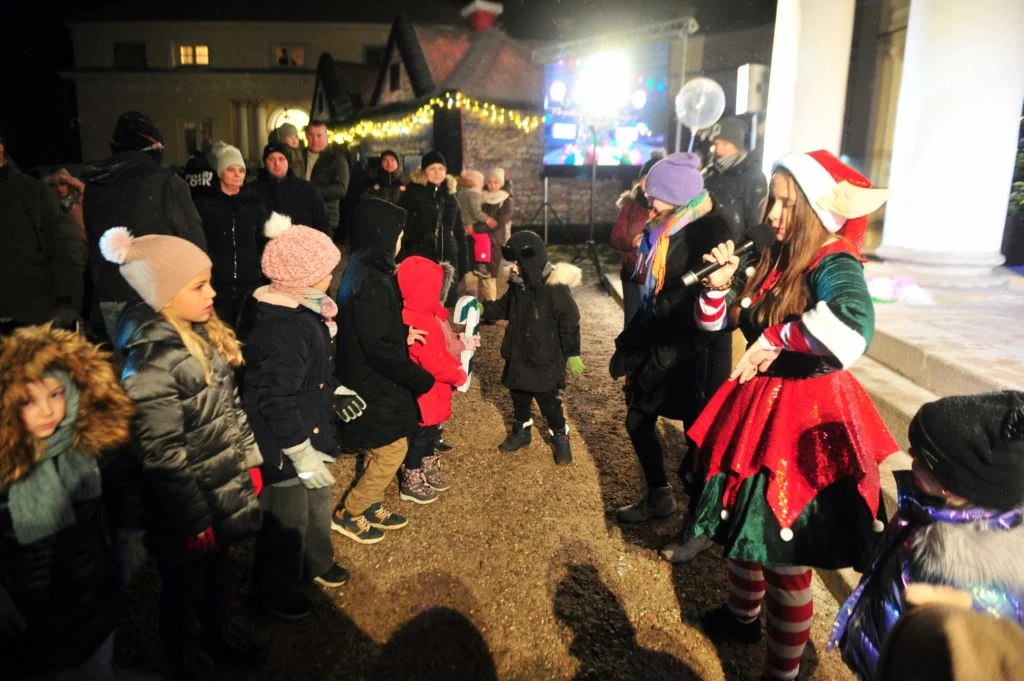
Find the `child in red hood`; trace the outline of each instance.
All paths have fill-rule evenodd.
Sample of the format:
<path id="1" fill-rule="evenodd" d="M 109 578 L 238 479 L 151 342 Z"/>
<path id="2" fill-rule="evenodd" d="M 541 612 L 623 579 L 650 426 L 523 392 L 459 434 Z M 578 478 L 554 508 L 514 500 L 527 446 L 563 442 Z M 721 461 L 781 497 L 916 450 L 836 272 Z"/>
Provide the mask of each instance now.
<path id="1" fill-rule="evenodd" d="M 397 280 L 403 299 L 403 322 L 408 326 L 425 332 L 425 339 L 409 346 L 409 357 L 435 378 L 434 387 L 417 398 L 421 417 L 418 429 L 410 436 L 408 451 L 400 472 L 400 499 L 421 504 L 437 501 L 437 492 L 447 490 L 450 486 L 441 471 L 435 446 L 440 438 L 440 425 L 451 417 L 452 391 L 468 379 L 458 357 L 457 340 L 448 322 L 448 312 L 442 304 L 454 276 L 454 271 L 419 255 L 403 259 L 397 270 Z"/>

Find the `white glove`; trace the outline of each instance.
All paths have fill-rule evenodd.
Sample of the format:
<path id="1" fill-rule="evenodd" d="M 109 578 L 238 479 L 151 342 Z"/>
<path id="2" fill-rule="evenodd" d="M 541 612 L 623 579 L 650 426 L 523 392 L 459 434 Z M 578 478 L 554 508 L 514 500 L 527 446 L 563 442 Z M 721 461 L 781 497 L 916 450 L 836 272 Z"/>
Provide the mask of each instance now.
<path id="1" fill-rule="evenodd" d="M 344 386 L 338 386 L 334 392 L 332 407 L 337 417 L 346 423 L 353 421 L 362 415 L 367 406 L 366 401 L 354 391 Z"/>
<path id="2" fill-rule="evenodd" d="M 293 447 L 282 449 L 283 453 L 290 459 L 297 472 L 300 482 L 308 489 L 319 489 L 333 485 L 335 480 L 325 465 L 324 459 L 327 455 L 315 449 L 308 439 L 302 443 Z"/>

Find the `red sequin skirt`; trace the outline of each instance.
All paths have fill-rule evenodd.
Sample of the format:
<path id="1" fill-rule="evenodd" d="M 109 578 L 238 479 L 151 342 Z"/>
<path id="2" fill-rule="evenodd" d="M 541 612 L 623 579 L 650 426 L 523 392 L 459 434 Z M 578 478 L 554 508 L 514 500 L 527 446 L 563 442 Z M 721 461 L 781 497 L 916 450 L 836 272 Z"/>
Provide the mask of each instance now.
<path id="1" fill-rule="evenodd" d="M 899 449 L 865 390 L 848 371 L 835 371 L 828 374 L 805 378 L 785 378 L 761 374 L 743 384 L 729 380 L 719 389 L 687 433 L 698 446 L 708 478 L 723 473 L 729 475 L 722 503 L 725 510 L 730 509 L 741 483 L 761 470 L 768 470 L 770 479 L 766 494 L 768 503 L 782 528 L 790 527 L 818 492 L 845 477 L 854 477 L 858 490 L 874 516 L 878 509 L 880 484 L 879 463 Z"/>

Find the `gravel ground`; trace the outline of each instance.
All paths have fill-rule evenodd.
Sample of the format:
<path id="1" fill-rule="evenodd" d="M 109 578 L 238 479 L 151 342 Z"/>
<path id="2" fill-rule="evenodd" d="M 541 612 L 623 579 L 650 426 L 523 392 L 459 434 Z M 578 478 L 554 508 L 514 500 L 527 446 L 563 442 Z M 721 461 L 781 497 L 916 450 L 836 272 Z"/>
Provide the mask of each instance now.
<path id="1" fill-rule="evenodd" d="M 765 646 L 715 645 L 690 623 L 701 612 L 723 602 L 725 573 L 716 549 L 681 567 L 660 561 L 655 550 L 679 529 L 681 517 L 624 530 L 610 519 L 614 508 L 637 499 L 642 490 L 641 474 L 622 424 L 625 414 L 620 385 L 609 379 L 606 369 L 621 322 L 621 308 L 598 288 L 588 265 L 584 285 L 575 291 L 583 317 L 584 376 L 570 379 L 564 395 L 575 458 L 573 466 L 557 468 L 538 427 L 531 447 L 509 457 L 495 451 L 510 424 L 511 402 L 500 382 L 501 362 L 498 350 L 505 324 L 485 327 L 473 385 L 467 394 L 455 394 L 455 415 L 444 431 L 455 450 L 442 458 L 454 485 L 438 502 L 423 507 L 399 501 L 394 485 L 388 490 L 385 505 L 410 517 L 410 525 L 372 546 L 360 546 L 335 534 L 336 556 L 354 574 L 351 583 L 337 590 L 310 589 L 318 604 L 312 617 L 289 625 L 254 616 L 254 622 L 271 647 L 267 664 L 248 674 L 233 674 L 227 678 L 252 679 L 584 680 L 744 680 L 758 678 Z M 154 668 L 157 662 L 155 599 L 158 579 L 150 568 L 137 578 L 133 595 L 139 603 L 119 637 L 118 658 L 131 668 Z M 816 577 L 816 621 L 800 679 L 854 679 L 836 655 L 823 651 L 836 605 Z M 662 423 L 669 471 L 679 465 L 681 436 L 680 423 Z M 243 596 L 251 553 L 245 546 L 236 548 L 238 592 Z M 356 459 L 344 458 L 333 468 L 340 488 L 355 476 Z"/>

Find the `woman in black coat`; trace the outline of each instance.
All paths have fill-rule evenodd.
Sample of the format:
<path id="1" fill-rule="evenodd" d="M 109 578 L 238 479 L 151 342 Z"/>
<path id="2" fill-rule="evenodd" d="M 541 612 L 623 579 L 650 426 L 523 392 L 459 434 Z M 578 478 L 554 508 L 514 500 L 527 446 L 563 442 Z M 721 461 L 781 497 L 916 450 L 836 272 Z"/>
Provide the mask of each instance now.
<path id="1" fill-rule="evenodd" d="M 467 259 L 467 249 L 462 216 L 456 198 L 456 180 L 447 174 L 445 158 L 438 152 L 430 152 L 423 157 L 420 170 L 413 172 L 407 189 L 402 195 L 399 205 L 406 211 L 407 215 L 402 248 L 397 258 L 398 262 L 410 255 L 419 255 L 437 262 L 448 262 L 456 268 L 457 280 L 461 280 L 468 268 Z"/>
<path id="2" fill-rule="evenodd" d="M 671 515 L 677 507 L 667 479 L 655 425 L 659 416 L 682 420 L 687 428 L 697 417 L 705 403 L 730 372 L 731 347 L 728 335 L 698 331 L 693 312 L 698 289 L 684 287 L 680 279 L 687 272 L 700 267 L 707 249 L 730 238 L 729 226 L 718 214 L 701 178 L 696 154 L 674 154 L 654 165 L 647 178 L 646 193 L 652 205 L 652 218 L 645 229 L 638 256 L 647 263 L 641 308 L 616 340 L 616 350 L 610 366 L 614 378 L 627 375 L 625 391 L 628 408 L 626 426 L 643 470 L 648 492 L 641 501 L 617 510 L 619 522 L 638 522 Z"/>
<path id="3" fill-rule="evenodd" d="M 270 214 L 257 196 L 244 186 L 245 166 L 240 153 L 233 147 L 219 143 L 215 147 L 219 181 L 207 191 L 197 196 L 195 202 L 202 221 L 207 243 L 207 252 L 213 263 L 212 284 L 217 293 L 215 304 L 218 315 L 232 326 L 237 326 L 242 302 L 263 280 L 259 260 L 264 241 L 262 230 Z"/>

